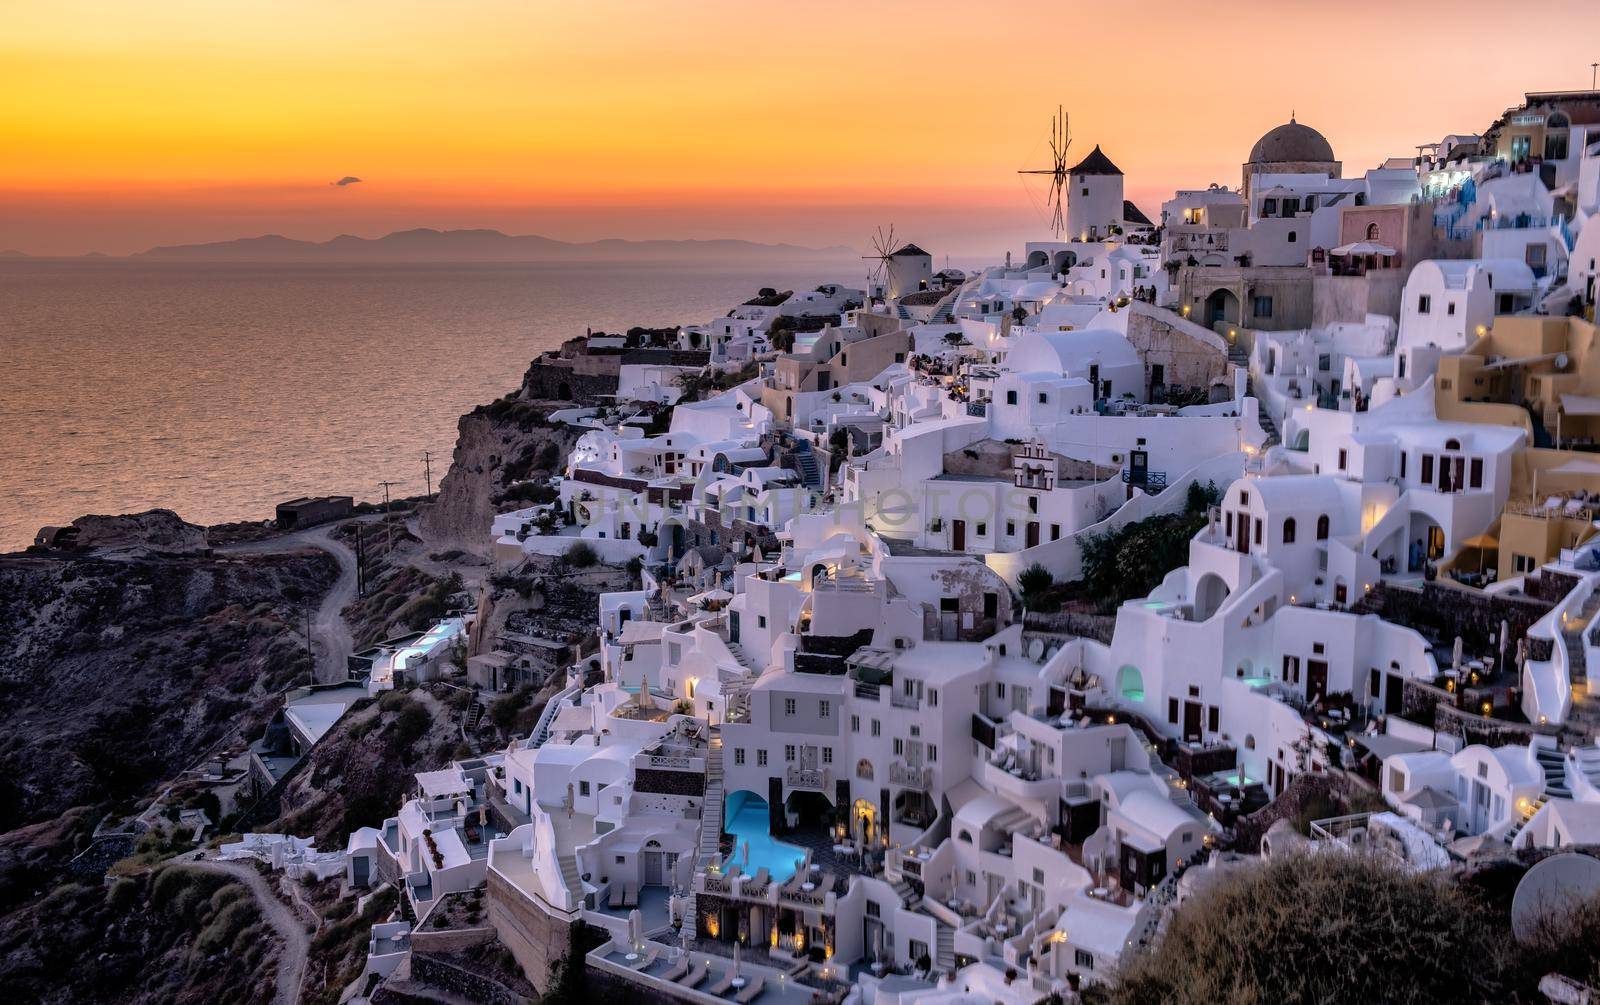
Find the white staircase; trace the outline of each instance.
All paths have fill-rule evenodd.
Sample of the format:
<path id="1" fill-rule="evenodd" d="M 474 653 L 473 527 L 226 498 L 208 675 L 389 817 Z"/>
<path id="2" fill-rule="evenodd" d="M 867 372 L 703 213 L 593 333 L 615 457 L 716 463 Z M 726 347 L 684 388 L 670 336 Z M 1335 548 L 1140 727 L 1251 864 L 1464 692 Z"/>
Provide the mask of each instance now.
<path id="1" fill-rule="evenodd" d="M 1554 747 L 1538 746 L 1532 750 L 1537 765 L 1543 775 L 1546 797 L 1570 798 L 1571 792 L 1566 775 L 1566 763 L 1561 751 Z"/>
<path id="2" fill-rule="evenodd" d="M 706 759 L 707 771 L 696 865 L 696 870 L 702 869 L 719 852 L 724 799 L 722 759 L 723 744 L 719 733 L 714 731 L 709 743 Z M 697 895 L 691 885 L 685 913 L 686 938 L 692 939 L 695 933 L 694 928 L 697 924 Z"/>
<path id="3" fill-rule="evenodd" d="M 936 944 L 933 962 L 937 968 L 951 974 L 955 973 L 954 929 L 939 922 L 936 935 Z"/>

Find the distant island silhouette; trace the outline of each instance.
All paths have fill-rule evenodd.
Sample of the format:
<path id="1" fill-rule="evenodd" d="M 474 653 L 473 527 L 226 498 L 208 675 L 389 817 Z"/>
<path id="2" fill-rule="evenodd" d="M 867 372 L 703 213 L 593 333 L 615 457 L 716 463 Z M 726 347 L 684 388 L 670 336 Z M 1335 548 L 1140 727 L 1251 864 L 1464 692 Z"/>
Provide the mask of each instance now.
<path id="1" fill-rule="evenodd" d="M 441 230 L 417 227 L 373 239 L 345 234 L 323 242 L 301 240 L 274 234 L 216 242 L 154 247 L 129 258 L 196 261 L 385 262 L 537 262 L 634 259 L 718 260 L 755 255 L 773 259 L 837 258 L 856 255 L 854 250 L 841 246 L 814 248 L 788 244 L 769 244 L 729 239 L 705 240 L 636 240 L 608 239 L 586 242 L 568 242 L 536 235 L 509 235 L 493 229 Z"/>

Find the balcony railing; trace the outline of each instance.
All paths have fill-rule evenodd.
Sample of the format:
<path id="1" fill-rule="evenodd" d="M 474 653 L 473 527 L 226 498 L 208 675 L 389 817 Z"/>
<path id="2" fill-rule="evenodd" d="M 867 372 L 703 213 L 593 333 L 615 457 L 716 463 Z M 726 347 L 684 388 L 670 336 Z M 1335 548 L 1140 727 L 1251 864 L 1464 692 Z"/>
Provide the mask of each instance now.
<path id="1" fill-rule="evenodd" d="M 824 789 L 824 772 L 817 769 L 806 769 L 795 767 L 789 767 L 786 771 L 786 782 L 790 787 L 807 789 L 820 790 Z"/>
<path id="2" fill-rule="evenodd" d="M 921 707 L 921 697 L 914 694 L 909 695 L 897 690 L 891 692 L 891 703 L 893 707 L 915 710 Z"/>
<path id="3" fill-rule="evenodd" d="M 890 764 L 890 780 L 892 784 L 924 789 L 930 788 L 932 780 L 932 770 L 930 766 L 912 766 L 896 760 Z"/>

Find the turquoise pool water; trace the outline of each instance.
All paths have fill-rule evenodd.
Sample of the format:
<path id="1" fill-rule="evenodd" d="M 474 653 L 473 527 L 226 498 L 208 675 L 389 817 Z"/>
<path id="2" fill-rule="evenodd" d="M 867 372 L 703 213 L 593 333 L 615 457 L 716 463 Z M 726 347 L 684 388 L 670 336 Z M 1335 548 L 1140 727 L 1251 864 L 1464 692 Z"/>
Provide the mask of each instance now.
<path id="1" fill-rule="evenodd" d="M 724 829 L 735 838 L 731 861 L 740 864 L 746 873 L 752 875 L 764 866 L 774 881 L 783 882 L 793 877 L 805 853 L 803 848 L 774 839 L 769 830 L 768 804 L 765 800 L 747 791 L 732 793 L 726 800 Z M 744 865 L 744 847 L 747 843 L 749 847 L 748 865 Z"/>

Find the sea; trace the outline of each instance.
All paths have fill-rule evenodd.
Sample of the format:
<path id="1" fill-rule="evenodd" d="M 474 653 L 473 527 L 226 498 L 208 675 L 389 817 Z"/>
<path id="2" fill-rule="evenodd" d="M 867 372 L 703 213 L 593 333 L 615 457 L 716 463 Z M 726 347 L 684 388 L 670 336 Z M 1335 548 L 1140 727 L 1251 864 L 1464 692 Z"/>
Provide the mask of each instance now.
<path id="1" fill-rule="evenodd" d="M 24 548 L 41 526 L 68 522 L 81 515 L 123 513 L 163 506 L 200 525 L 271 518 L 276 502 L 304 495 L 341 494 L 380 500 L 385 479 L 398 497 L 427 492 L 424 452 L 431 454 L 433 487 L 448 467 L 459 416 L 516 388 L 531 358 L 584 331 L 706 322 L 767 287 L 805 290 L 825 281 L 855 281 L 860 262 L 589 262 L 569 264 L 271 264 L 21 259 L 0 261 L 0 552 Z"/>

